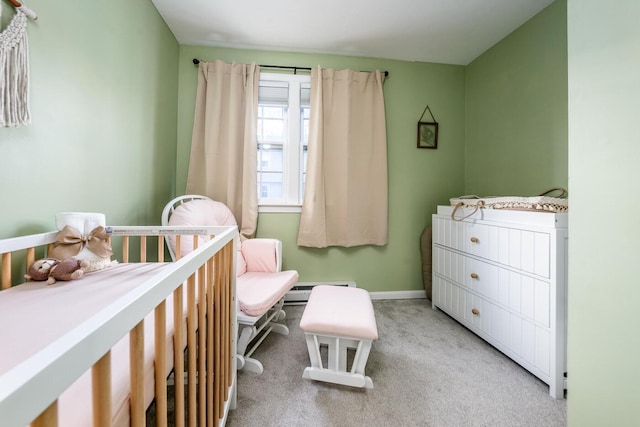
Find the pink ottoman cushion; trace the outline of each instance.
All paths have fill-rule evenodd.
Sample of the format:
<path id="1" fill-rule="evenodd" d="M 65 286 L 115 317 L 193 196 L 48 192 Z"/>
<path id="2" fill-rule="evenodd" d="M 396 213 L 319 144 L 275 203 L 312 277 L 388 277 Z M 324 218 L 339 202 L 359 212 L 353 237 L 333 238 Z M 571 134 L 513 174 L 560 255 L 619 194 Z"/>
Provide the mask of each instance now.
<path id="1" fill-rule="evenodd" d="M 367 291 L 363 289 L 325 285 L 318 285 L 313 288 L 299 325 L 303 331 L 316 334 L 374 340 L 378 339 L 377 325 L 373 308 L 370 297 Z"/>

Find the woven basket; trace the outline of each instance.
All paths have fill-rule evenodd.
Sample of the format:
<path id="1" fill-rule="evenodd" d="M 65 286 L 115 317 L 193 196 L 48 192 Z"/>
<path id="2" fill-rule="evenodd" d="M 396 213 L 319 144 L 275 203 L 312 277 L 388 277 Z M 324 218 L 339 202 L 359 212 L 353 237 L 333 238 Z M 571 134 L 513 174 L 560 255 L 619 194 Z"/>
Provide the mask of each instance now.
<path id="1" fill-rule="evenodd" d="M 539 212 L 546 212 L 561 213 L 568 212 L 568 199 L 566 199 L 566 190 L 559 188 L 554 188 L 538 196 L 527 197 L 511 196 L 481 197 L 473 195 L 462 196 L 450 199 L 451 206 L 455 207 L 451 217 L 454 217 L 456 211 L 461 208 L 471 208 L 475 211 L 461 219 L 453 218 L 459 220 L 469 217 L 479 209 L 490 209 L 519 210 Z M 561 192 L 559 197 L 551 197 L 547 195 L 557 191 Z"/>

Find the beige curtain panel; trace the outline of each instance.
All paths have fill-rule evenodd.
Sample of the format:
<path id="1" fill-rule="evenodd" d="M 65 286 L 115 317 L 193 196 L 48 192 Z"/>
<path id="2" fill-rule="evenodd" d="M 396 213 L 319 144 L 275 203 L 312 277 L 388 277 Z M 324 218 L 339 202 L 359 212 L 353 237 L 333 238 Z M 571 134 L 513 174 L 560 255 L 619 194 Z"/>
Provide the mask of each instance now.
<path id="1" fill-rule="evenodd" d="M 258 214 L 257 179 L 257 129 L 258 93 L 260 69 L 256 64 L 229 64 L 222 61 L 208 62 L 200 61 L 199 67 L 197 95 L 186 192 L 190 194 L 201 194 L 226 204 L 232 211 L 239 225 L 241 235 L 248 239 L 255 236 Z"/>
<path id="2" fill-rule="evenodd" d="M 386 129 L 383 90 L 383 76 L 381 72 L 360 72 L 349 70 L 312 69 L 309 143 L 307 165 L 307 175 L 297 245 L 311 247 L 377 245 L 385 245 L 388 241 L 388 193 Z"/>

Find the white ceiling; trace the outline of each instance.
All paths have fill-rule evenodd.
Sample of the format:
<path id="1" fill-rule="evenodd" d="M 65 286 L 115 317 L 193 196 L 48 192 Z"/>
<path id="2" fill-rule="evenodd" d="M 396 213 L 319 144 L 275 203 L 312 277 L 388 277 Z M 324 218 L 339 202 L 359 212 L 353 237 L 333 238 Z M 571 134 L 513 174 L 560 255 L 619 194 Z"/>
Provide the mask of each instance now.
<path id="1" fill-rule="evenodd" d="M 551 0 L 320 0 L 151 0 L 181 45 L 215 46 L 263 50 L 333 54 L 466 65 L 554 1 Z"/>

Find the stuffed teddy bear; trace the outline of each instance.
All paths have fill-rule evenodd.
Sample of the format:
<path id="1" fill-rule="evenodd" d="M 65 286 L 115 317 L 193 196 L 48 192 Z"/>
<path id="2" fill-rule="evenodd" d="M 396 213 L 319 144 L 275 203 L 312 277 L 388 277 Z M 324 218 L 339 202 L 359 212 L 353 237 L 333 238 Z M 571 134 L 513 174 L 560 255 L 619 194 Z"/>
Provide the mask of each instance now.
<path id="1" fill-rule="evenodd" d="M 32 280 L 37 281 L 46 281 L 50 285 L 54 284 L 57 280 L 68 281 L 81 278 L 84 274 L 84 270 L 90 265 L 85 260 L 69 259 L 65 260 L 61 260 L 54 258 L 45 258 L 34 261 L 29 268 L 25 278 L 28 281 Z"/>

